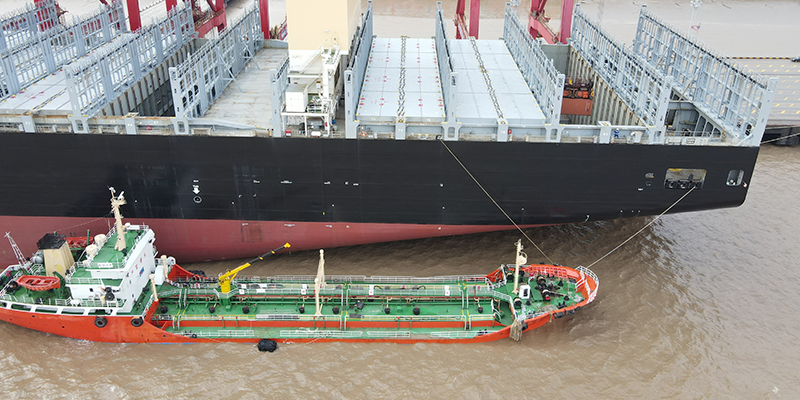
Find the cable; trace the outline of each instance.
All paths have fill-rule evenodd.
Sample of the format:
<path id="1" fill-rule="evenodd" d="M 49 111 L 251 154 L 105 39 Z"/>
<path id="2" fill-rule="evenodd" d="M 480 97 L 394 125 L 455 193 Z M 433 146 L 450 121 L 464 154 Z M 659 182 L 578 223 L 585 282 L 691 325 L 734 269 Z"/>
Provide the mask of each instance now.
<path id="1" fill-rule="evenodd" d="M 761 144 L 771 143 L 772 142 L 776 141 L 790 138 L 796 136 L 800 135 L 800 132 L 786 136 L 768 140 L 766 141 L 762 141 Z"/>
<path id="2" fill-rule="evenodd" d="M 634 234 L 607 253 L 591 264 L 585 268 L 591 269 L 591 267 L 621 247 L 640 233 L 659 219 L 688 195 L 697 187 L 693 187 L 671 205 L 664 211 Z"/>
<path id="3" fill-rule="evenodd" d="M 533 246 L 552 264 L 554 263 L 539 247 L 515 222 L 494 199 L 479 182 L 440 137 L 439 140 L 465 171 L 493 203 Z"/>

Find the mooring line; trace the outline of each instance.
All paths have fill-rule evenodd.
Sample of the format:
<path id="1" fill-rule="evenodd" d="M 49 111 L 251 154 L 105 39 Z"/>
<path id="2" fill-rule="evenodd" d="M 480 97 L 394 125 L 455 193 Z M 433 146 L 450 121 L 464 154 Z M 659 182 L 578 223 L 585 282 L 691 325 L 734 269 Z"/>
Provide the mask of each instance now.
<path id="1" fill-rule="evenodd" d="M 800 132 L 789 135 L 785 136 L 786 137 L 781 137 L 760 142 L 762 144 L 770 143 L 775 141 L 787 139 L 793 137 L 800 135 Z"/>
<path id="2" fill-rule="evenodd" d="M 517 224 L 494 199 L 466 167 L 441 138 L 439 140 L 459 164 L 493 203 L 519 231 L 550 263 L 551 264 L 555 264 L 539 247 Z"/>
<path id="3" fill-rule="evenodd" d="M 697 187 L 693 187 L 671 205 L 664 211 L 634 234 L 607 253 L 594 262 L 590 264 L 587 268 L 591 269 L 592 266 L 599 262 L 612 253 L 621 247 L 636 236 L 654 223 L 664 215 L 671 209 L 687 196 L 687 195 L 693 191 Z"/>

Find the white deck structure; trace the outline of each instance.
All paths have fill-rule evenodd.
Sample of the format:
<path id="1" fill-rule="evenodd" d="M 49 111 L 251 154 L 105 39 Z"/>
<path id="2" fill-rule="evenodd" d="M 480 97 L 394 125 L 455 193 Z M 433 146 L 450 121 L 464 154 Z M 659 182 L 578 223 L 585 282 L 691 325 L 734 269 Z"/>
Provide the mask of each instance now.
<path id="1" fill-rule="evenodd" d="M 532 39 L 513 8 L 508 6 L 501 40 L 448 39 L 441 3 L 437 7 L 434 38 L 374 38 L 372 4 L 367 7 L 348 45 L 340 36 L 336 45 L 311 50 L 324 73 L 298 68 L 284 42 L 267 44 L 261 32 L 259 9 L 254 5 L 214 39 L 196 39 L 189 8 L 180 6 L 164 18 L 135 33 L 126 32 L 120 0 L 115 0 L 87 17 L 63 25 L 53 18 L 54 3 L 47 0 L 5 15 L 0 34 L 0 129 L 30 132 L 118 133 L 137 134 L 298 136 L 357 139 L 569 142 L 741 146 L 759 146 L 776 90 L 777 81 L 751 73 L 642 9 L 633 47 L 622 46 L 577 6 L 569 46 L 546 46 Z M 595 84 L 591 115 L 560 117 L 566 76 L 589 80 Z"/>

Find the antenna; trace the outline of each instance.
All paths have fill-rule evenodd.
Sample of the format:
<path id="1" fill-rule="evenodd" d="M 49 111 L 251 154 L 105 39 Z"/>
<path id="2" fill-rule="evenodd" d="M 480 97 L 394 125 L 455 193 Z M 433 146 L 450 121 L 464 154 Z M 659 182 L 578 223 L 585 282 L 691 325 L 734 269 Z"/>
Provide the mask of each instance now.
<path id="1" fill-rule="evenodd" d="M 21 251 L 10 234 L 10 232 L 6 232 L 5 236 L 9 241 L 10 243 L 16 258 L 20 266 L 24 266 L 27 262 Z"/>

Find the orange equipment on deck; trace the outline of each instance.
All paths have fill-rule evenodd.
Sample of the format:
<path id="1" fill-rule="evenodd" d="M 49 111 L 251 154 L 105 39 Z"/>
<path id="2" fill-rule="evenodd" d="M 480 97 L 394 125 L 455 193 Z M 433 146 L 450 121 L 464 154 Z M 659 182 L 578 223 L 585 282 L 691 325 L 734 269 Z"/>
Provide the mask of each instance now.
<path id="1" fill-rule="evenodd" d="M 61 286 L 59 278 L 55 277 L 41 276 L 36 276 L 29 275 L 21 277 L 16 281 L 19 285 L 33 291 L 41 291 L 59 288 Z"/>

